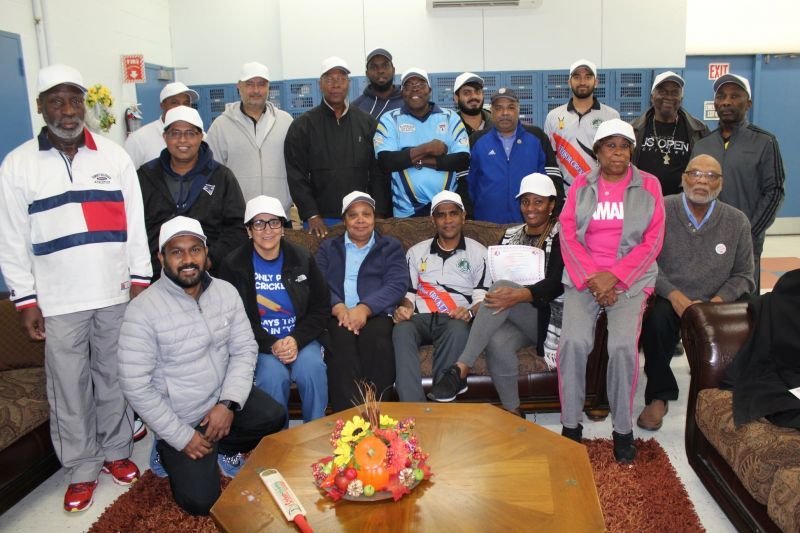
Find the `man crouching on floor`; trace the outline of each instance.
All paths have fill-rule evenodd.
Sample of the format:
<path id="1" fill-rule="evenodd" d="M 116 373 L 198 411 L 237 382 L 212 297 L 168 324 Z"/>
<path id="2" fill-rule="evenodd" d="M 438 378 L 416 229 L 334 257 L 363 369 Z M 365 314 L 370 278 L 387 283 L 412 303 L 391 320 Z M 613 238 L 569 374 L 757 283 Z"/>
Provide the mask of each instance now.
<path id="1" fill-rule="evenodd" d="M 204 267 L 207 255 L 206 238 L 198 220 L 180 216 L 163 223 L 160 231 L 158 256 L 165 274 L 126 309 L 119 341 L 119 375 L 121 387 L 126 397 L 157 437 L 156 447 L 168 475 L 175 502 L 192 515 L 206 515 L 220 494 L 218 463 L 224 475 L 232 478 L 244 464 L 244 454 L 254 448 L 263 436 L 283 429 L 286 415 L 284 408 L 267 394 L 252 385 L 258 349 L 240 297 L 232 285 L 207 274 Z"/>

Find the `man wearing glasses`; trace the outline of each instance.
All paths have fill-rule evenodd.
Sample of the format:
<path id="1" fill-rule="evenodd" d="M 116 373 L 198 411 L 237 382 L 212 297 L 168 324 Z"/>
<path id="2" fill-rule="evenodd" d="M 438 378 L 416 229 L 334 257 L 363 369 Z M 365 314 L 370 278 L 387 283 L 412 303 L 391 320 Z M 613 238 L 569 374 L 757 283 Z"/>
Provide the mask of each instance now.
<path id="1" fill-rule="evenodd" d="M 161 266 L 157 258 L 159 230 L 162 224 L 176 216 L 181 215 L 199 220 L 207 237 L 208 258 L 205 266 L 213 275 L 222 260 L 229 252 L 247 241 L 247 234 L 241 223 L 245 208 L 245 203 L 239 183 L 231 170 L 214 159 L 212 151 L 203 139 L 204 132 L 202 119 L 195 109 L 183 105 L 167 111 L 163 136 L 167 146 L 158 158 L 146 163 L 138 171 L 144 206 L 145 220 L 155 280 L 160 276 Z"/>
<path id="2" fill-rule="evenodd" d="M 680 334 L 680 321 L 685 309 L 697 302 L 732 302 L 748 295 L 755 287 L 753 276 L 753 251 L 749 221 L 742 212 L 718 199 L 723 186 L 722 170 L 717 160 L 705 154 L 692 159 L 682 176 L 683 193 L 665 198 L 665 236 L 662 250 L 658 258 L 658 275 L 655 288 L 656 296 L 651 310 L 644 320 L 640 338 L 644 354 L 647 383 L 645 390 L 645 407 L 637 421 L 638 427 L 652 431 L 658 430 L 668 409 L 668 402 L 678 399 L 678 386 L 669 365 Z"/>
<path id="3" fill-rule="evenodd" d="M 708 128 L 704 123 L 687 112 L 682 106 L 685 82 L 682 77 L 671 71 L 666 71 L 655 77 L 651 93 L 651 107 L 632 123 L 636 137 L 636 147 L 631 161 L 640 169 L 655 175 L 660 180 L 663 196 L 680 193 L 682 174 L 688 163 L 695 142 L 709 134 Z"/>
<path id="4" fill-rule="evenodd" d="M 404 103 L 402 107 L 383 115 L 374 137 L 375 152 L 383 170 L 393 173 L 391 187 L 394 217 L 429 216 L 432 198 L 442 190 L 455 191 L 457 184 L 457 173 L 468 170 L 469 164 L 469 141 L 464 124 L 456 112 L 441 108 L 431 100 L 431 88 L 426 71 L 418 68 L 410 68 L 400 77 Z"/>
<path id="5" fill-rule="evenodd" d="M 329 57 L 322 62 L 319 86 L 322 93 L 322 102 L 293 121 L 287 133 L 284 152 L 290 191 L 306 230 L 321 238 L 328 234 L 328 226 L 341 221 L 340 209 L 343 198 L 353 190 L 368 191 L 376 202 L 376 212 L 380 217 L 388 214 L 389 191 L 388 178 L 377 166 L 371 141 L 377 123 L 370 115 L 348 102 L 350 71 L 346 62 L 338 57 Z"/>
<path id="6" fill-rule="evenodd" d="M 722 162 L 724 175 L 729 182 L 720 199 L 741 210 L 750 221 L 755 265 L 755 295 L 759 294 L 760 284 L 760 260 L 767 228 L 772 225 L 785 195 L 784 188 L 785 172 L 777 140 L 774 135 L 748 122 L 747 113 L 752 105 L 750 84 L 746 78 L 733 74 L 726 74 L 715 80 L 713 87 L 715 93 L 714 104 L 719 120 L 719 128 L 696 143 L 692 156 L 707 154 Z"/>

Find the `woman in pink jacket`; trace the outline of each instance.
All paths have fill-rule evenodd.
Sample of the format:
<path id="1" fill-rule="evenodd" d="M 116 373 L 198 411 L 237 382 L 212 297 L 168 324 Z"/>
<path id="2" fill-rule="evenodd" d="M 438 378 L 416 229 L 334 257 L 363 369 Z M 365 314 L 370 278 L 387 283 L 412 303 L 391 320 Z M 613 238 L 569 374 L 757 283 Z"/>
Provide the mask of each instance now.
<path id="1" fill-rule="evenodd" d="M 630 125 L 618 118 L 601 123 L 595 135 L 593 149 L 598 161 L 598 167 L 578 177 L 571 187 L 561 217 L 561 245 L 565 268 L 564 274 L 565 296 L 562 336 L 558 356 L 558 368 L 561 408 L 562 434 L 581 443 L 582 436 L 581 414 L 585 397 L 585 375 L 587 358 L 593 346 L 597 316 L 604 309 L 608 320 L 608 353 L 607 388 L 613 423 L 614 456 L 619 463 L 630 463 L 636 455 L 632 429 L 632 411 L 638 373 L 638 338 L 648 295 L 653 292 L 657 273 L 656 259 L 662 247 L 664 226 L 664 207 L 659 181 L 655 176 L 641 171 L 630 163 L 635 143 L 634 131 Z"/>

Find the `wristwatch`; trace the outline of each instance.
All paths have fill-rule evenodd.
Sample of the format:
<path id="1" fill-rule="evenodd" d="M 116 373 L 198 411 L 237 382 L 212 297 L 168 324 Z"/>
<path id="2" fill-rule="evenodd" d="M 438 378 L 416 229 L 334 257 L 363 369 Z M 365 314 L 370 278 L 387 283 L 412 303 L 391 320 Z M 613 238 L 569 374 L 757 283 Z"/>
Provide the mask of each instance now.
<path id="1" fill-rule="evenodd" d="M 239 409 L 239 404 L 230 400 L 221 400 L 217 403 L 224 406 L 230 410 L 235 411 Z"/>
<path id="2" fill-rule="evenodd" d="M 423 162 L 421 158 L 414 163 L 414 167 L 418 170 L 423 168 Z"/>
<path id="3" fill-rule="evenodd" d="M 470 309 L 468 309 L 468 314 L 471 322 L 474 318 L 474 314 L 472 310 Z"/>

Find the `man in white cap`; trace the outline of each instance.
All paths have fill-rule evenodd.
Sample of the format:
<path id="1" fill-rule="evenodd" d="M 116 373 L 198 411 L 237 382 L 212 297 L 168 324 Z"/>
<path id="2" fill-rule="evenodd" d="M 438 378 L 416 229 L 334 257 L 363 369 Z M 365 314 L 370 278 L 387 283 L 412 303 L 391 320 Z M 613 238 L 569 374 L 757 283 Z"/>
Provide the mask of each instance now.
<path id="1" fill-rule="evenodd" d="M 395 69 L 392 55 L 386 50 L 382 48 L 376 48 L 367 55 L 366 62 L 366 76 L 369 81 L 362 94 L 353 101 L 353 105 L 368 113 L 378 121 L 383 113 L 399 108 L 403 102 L 400 87 L 394 84 Z"/>
<path id="2" fill-rule="evenodd" d="M 636 147 L 631 161 L 640 169 L 657 176 L 661 184 L 663 196 L 681 193 L 682 174 L 688 163 L 695 143 L 709 133 L 707 126 L 700 120 L 688 113 L 682 106 L 685 80 L 675 72 L 667 71 L 656 76 L 652 85 L 651 98 L 651 107 L 632 122 L 636 137 Z"/>
<path id="3" fill-rule="evenodd" d="M 168 110 L 178 106 L 191 106 L 199 101 L 199 94 L 180 82 L 173 82 L 165 85 L 160 94 L 160 105 L 162 112 L 158 119 L 147 124 L 130 134 L 125 141 L 124 146 L 133 161 L 136 170 L 147 162 L 158 157 L 166 146 L 163 138 L 164 118 Z"/>
<path id="4" fill-rule="evenodd" d="M 248 241 L 247 233 L 241 223 L 245 208 L 245 203 L 239 183 L 229 168 L 214 159 L 208 145 L 203 139 L 204 132 L 202 119 L 197 111 L 191 107 L 179 106 L 168 111 L 165 117 L 163 137 L 167 147 L 158 158 L 147 163 L 138 170 L 144 206 L 145 220 L 155 280 L 160 274 L 160 263 L 157 256 L 159 230 L 162 224 L 177 215 L 189 216 L 199 220 L 208 239 L 208 263 L 203 266 L 213 273 L 228 253 Z"/>
<path id="5" fill-rule="evenodd" d="M 39 71 L 37 107 L 46 125 L 37 137 L 18 147 L 7 156 L 0 167 L 0 265 L 25 333 L 34 341 L 44 341 L 51 434 L 55 451 L 68 474 L 69 483 L 64 500 L 65 511 L 82 511 L 91 506 L 100 471 L 110 473 L 118 484 L 131 484 L 139 478 L 139 469 L 131 462 L 133 415 L 120 390 L 117 377 L 117 338 L 127 302 L 149 285 L 151 274 L 140 188 L 131 159 L 121 147 L 103 137 L 94 137 L 84 126 L 84 95 L 87 90 L 78 70 L 56 63 Z"/>
<path id="6" fill-rule="evenodd" d="M 284 426 L 286 411 L 275 400 L 252 384 L 258 348 L 240 296 L 231 283 L 207 275 L 204 266 L 207 256 L 206 237 L 199 221 L 178 215 L 160 227 L 158 246 L 159 256 L 165 274 L 126 310 L 119 338 L 119 380 L 126 397 L 157 436 L 157 449 L 169 478 L 173 496 L 177 504 L 189 514 L 205 516 L 220 494 L 219 466 L 226 477 L 234 477 L 244 462 L 243 454 L 255 447 L 263 436 L 279 431 Z"/>
<path id="7" fill-rule="evenodd" d="M 376 125 L 374 117 L 347 102 L 350 70 L 345 60 L 334 56 L 322 61 L 319 84 L 324 101 L 296 119 L 289 128 L 283 148 L 291 194 L 306 229 L 319 237 L 327 236 L 328 226 L 340 222 L 340 209 L 342 200 L 350 191 L 359 190 L 370 193 L 376 201 L 376 215 L 389 216 L 389 179 L 375 161 L 372 138 Z"/>
<path id="8" fill-rule="evenodd" d="M 288 113 L 279 109 L 268 100 L 270 72 L 266 66 L 257 62 L 243 64 L 237 87 L 241 100 L 226 104 L 224 112 L 210 125 L 206 139 L 213 154 L 214 159 L 226 166 L 232 171 L 239 183 L 246 201 L 262 194 L 279 199 L 284 209 L 288 213 L 292 205 L 283 153 L 284 142 L 292 119 Z"/>
<path id="9" fill-rule="evenodd" d="M 743 211 L 750 221 L 754 252 L 756 295 L 760 292 L 760 259 L 767 229 L 772 225 L 784 198 L 785 172 L 777 139 L 774 135 L 750 123 L 747 119 L 747 114 L 752 104 L 752 96 L 749 81 L 744 77 L 733 74 L 726 74 L 717 79 L 713 85 L 715 95 L 714 104 L 719 120 L 719 128 L 695 144 L 692 157 L 702 154 L 710 155 L 722 163 L 722 172 L 727 183 L 720 194 L 720 200 Z"/>
<path id="10" fill-rule="evenodd" d="M 455 191 L 457 186 L 457 174 L 467 170 L 469 165 L 469 141 L 463 122 L 453 110 L 441 108 L 431 100 L 431 86 L 426 71 L 412 66 L 402 75 L 401 84 L 404 103 L 402 107 L 383 115 L 374 136 L 375 153 L 383 169 L 393 174 L 391 183 L 393 212 L 394 217 L 426 216 L 430 211 L 430 205 L 434 195 L 443 190 Z"/>
<path id="11" fill-rule="evenodd" d="M 395 350 L 396 376 L 395 385 L 400 401 L 425 402 L 426 398 L 421 383 L 421 374 L 418 350 L 421 344 L 433 344 L 433 383 L 437 382 L 455 363 L 467 342 L 471 322 L 491 283 L 490 274 L 486 265 L 487 249 L 476 241 L 461 234 L 465 219 L 464 205 L 459 195 L 450 191 L 441 191 L 432 200 L 430 214 L 436 233 L 435 237 L 418 243 L 410 248 L 406 255 L 409 271 L 409 291 L 391 316 L 395 323 L 392 337 Z"/>
<path id="12" fill-rule="evenodd" d="M 471 72 L 465 72 L 456 77 L 453 90 L 453 98 L 458 110 L 458 114 L 462 120 L 469 137 L 476 131 L 487 130 L 492 127 L 492 113 L 484 108 L 484 81 L 482 77 Z"/>
<path id="13" fill-rule="evenodd" d="M 598 101 L 594 94 L 597 83 L 597 69 L 594 63 L 586 59 L 579 59 L 570 66 L 568 83 L 573 93 L 569 101 L 548 113 L 543 129 L 549 137 L 559 163 L 566 190 L 577 176 L 596 167 L 596 159 L 592 149 L 595 132 L 602 122 L 619 117 L 619 113 L 614 109 Z"/>

